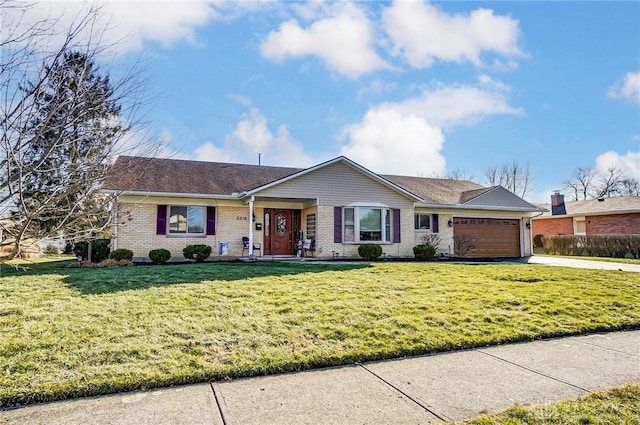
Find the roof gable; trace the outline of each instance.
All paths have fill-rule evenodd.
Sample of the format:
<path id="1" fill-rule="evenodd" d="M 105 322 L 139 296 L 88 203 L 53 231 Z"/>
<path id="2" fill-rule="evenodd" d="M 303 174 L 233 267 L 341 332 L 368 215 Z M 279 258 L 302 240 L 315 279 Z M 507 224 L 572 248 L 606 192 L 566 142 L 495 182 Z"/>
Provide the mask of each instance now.
<path id="1" fill-rule="evenodd" d="M 350 168 L 370 179 L 406 197 L 418 202 L 423 201 L 420 197 L 405 188 L 390 181 L 343 156 L 341 156 L 333 159 L 290 175 L 251 190 L 247 191 L 246 195 L 253 195 L 258 194 L 276 186 L 281 185 L 293 180 L 300 179 L 306 176 L 316 173 L 320 170 L 326 169 L 337 164 L 341 164 Z"/>
<path id="2" fill-rule="evenodd" d="M 467 206 L 482 207 L 496 209 L 532 211 L 539 211 L 539 208 L 531 204 L 508 190 L 501 186 L 496 186 L 483 190 L 475 190 L 463 193 L 461 197 L 461 204 Z"/>

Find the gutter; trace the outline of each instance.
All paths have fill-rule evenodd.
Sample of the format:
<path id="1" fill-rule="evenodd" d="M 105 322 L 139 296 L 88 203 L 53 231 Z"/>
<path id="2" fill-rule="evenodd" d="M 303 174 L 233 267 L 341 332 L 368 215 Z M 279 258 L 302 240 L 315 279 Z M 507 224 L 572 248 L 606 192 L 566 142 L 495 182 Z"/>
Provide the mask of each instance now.
<path id="1" fill-rule="evenodd" d="M 447 209 L 477 210 L 498 211 L 528 212 L 538 212 L 545 213 L 539 209 L 524 208 L 512 207 L 505 207 L 477 206 L 471 206 L 459 204 L 454 205 L 450 204 L 418 204 L 414 207 L 428 208 Z"/>
<path id="2" fill-rule="evenodd" d="M 201 194 L 197 193 L 186 193 L 164 192 L 138 191 L 121 191 L 109 189 L 105 189 L 101 191 L 108 194 L 127 195 L 133 196 L 158 197 L 166 197 L 187 198 L 191 198 L 198 197 L 196 198 L 217 199 L 221 199 L 240 200 L 242 196 L 238 195 Z"/>

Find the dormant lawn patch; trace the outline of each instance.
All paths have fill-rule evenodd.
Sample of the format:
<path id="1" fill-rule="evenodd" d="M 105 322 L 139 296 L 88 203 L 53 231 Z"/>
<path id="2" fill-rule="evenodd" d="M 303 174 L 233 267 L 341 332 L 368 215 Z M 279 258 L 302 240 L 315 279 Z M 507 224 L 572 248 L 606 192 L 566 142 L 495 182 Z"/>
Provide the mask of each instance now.
<path id="1" fill-rule="evenodd" d="M 129 267 L 112 269 L 66 269 L 53 264 L 36 266 L 24 274 L 2 265 L 0 284 L 0 402 L 3 406 L 175 384 L 281 372 L 562 335 L 637 327 L 640 323 L 640 276 L 632 273 L 520 265 L 473 265 L 430 263 L 315 264 L 309 263 L 273 263 L 231 264 L 227 263 Z"/>

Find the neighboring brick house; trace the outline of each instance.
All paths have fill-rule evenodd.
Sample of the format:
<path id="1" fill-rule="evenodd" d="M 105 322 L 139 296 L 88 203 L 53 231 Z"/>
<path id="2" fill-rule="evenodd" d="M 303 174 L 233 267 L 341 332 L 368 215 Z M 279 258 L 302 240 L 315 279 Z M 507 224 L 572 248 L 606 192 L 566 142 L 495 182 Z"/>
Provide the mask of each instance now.
<path id="1" fill-rule="evenodd" d="M 608 234 L 640 234 L 640 197 L 611 197 L 587 200 L 565 202 L 562 194 L 557 192 L 551 196 L 551 204 L 538 205 L 548 211 L 532 219 L 532 235 L 575 235 Z"/>
<path id="2" fill-rule="evenodd" d="M 253 249 L 244 250 L 242 238 L 249 237 L 249 246 L 259 245 L 256 255 L 279 256 L 295 255 L 297 241 L 310 241 L 308 255 L 319 258 L 356 258 L 358 245 L 365 243 L 381 244 L 385 255 L 392 257 L 413 257 L 413 248 L 425 235 L 438 234 L 441 239 L 440 254 L 454 255 L 456 238 L 467 235 L 476 243 L 465 255 L 479 257 L 515 257 L 531 255 L 531 236 L 528 220 L 540 210 L 502 187 L 484 187 L 470 181 L 379 175 L 344 157 L 340 157 L 306 169 L 120 156 L 104 186 L 106 192 L 117 194 L 113 248 L 131 248 L 136 259 L 146 258 L 150 249 L 163 248 L 170 250 L 174 259 L 182 259 L 182 249 L 188 244 L 207 244 L 213 247 L 212 259 L 225 256 L 236 257 L 254 254 Z"/>

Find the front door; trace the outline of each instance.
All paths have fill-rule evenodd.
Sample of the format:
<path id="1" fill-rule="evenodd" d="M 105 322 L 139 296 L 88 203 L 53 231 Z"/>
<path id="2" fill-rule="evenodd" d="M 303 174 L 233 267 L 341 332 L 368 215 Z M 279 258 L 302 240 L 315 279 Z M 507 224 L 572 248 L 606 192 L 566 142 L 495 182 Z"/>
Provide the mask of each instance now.
<path id="1" fill-rule="evenodd" d="M 292 211 L 290 210 L 285 210 L 273 209 L 271 213 L 270 225 L 271 229 L 271 255 L 291 255 L 294 251 L 294 241 Z"/>

